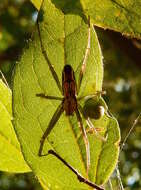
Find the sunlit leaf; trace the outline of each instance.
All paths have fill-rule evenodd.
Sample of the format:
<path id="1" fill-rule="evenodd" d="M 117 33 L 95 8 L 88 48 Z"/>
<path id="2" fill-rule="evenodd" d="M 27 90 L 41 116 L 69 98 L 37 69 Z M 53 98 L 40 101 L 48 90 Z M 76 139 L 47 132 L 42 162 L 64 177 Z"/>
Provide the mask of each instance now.
<path id="1" fill-rule="evenodd" d="M 103 28 L 106 28 L 114 30 L 119 32 L 123 34 L 138 38 L 141 38 L 141 24 L 139 24 L 141 21 L 141 13 L 140 15 L 141 9 L 141 1 L 139 0 L 134 1 L 134 0 L 121 1 L 119 0 L 103 0 L 105 1 L 98 0 L 92 1 L 94 0 L 81 0 L 83 11 L 88 15 L 90 15 L 93 20 L 94 24 Z"/>
<path id="2" fill-rule="evenodd" d="M 12 96 L 11 91 L 0 79 L 0 169 L 1 171 L 14 172 L 18 173 L 29 172 L 30 170 L 23 158 L 20 148 L 20 146 L 14 131 L 11 120 L 12 120 Z"/>
<path id="3" fill-rule="evenodd" d="M 13 100 L 14 124 L 17 135 L 21 144 L 23 153 L 26 160 L 32 169 L 36 176 L 40 178 L 43 186 L 52 189 L 90 189 L 86 184 L 81 184 L 73 173 L 57 159 L 51 155 L 40 157 L 38 155 L 40 144 L 40 140 L 60 102 L 55 100 L 47 100 L 36 96 L 36 94 L 43 93 L 54 96 L 60 97 L 62 96 L 42 52 L 41 47 L 40 36 L 42 40 L 43 46 L 47 53 L 49 59 L 59 78 L 60 84 L 62 81 L 62 71 L 65 64 L 71 65 L 75 72 L 76 81 L 78 82 L 79 74 L 84 57 L 88 41 L 88 23 L 87 18 L 83 15 L 65 14 L 54 6 L 50 1 L 46 0 L 43 4 L 39 18 L 40 38 L 37 26 L 34 34 L 34 38 L 29 42 L 28 47 L 24 49 L 20 62 L 16 66 L 13 81 Z M 86 177 L 86 161 L 85 148 L 82 136 L 75 115 L 68 118 L 64 112 L 52 130 L 44 144 L 43 153 L 47 153 L 49 149 L 53 149 L 75 168 Z M 106 181 L 112 172 L 116 164 L 118 157 L 119 128 L 115 118 L 110 118 L 105 115 L 101 120 L 93 121 L 96 127 L 103 129 L 101 135 L 108 135 L 108 139 L 106 143 L 103 142 L 94 135 L 89 134 L 90 145 L 91 149 L 91 166 L 89 174 L 90 179 L 100 185 Z M 92 94 L 102 90 L 103 70 L 102 57 L 97 37 L 93 28 L 91 26 L 91 47 L 87 62 L 86 70 L 78 96 L 80 97 Z M 85 101 L 81 101 L 82 107 Z M 86 124 L 84 120 L 84 125 L 86 128 Z"/>
<path id="4" fill-rule="evenodd" d="M 52 3 L 61 10 L 66 13 L 81 14 L 79 15 L 84 14 L 91 17 L 93 24 L 105 29 L 109 29 L 117 31 L 125 35 L 138 38 L 140 39 L 141 37 L 141 23 L 140 25 L 141 19 L 141 13 L 140 15 L 141 9 L 141 4 L 140 0 L 128 0 L 124 1 L 116 0 L 102 0 L 104 1 L 98 0 L 80 0 L 82 1 L 76 0 L 61 0 L 63 1 L 56 0 L 52 0 Z"/>
<path id="5" fill-rule="evenodd" d="M 37 9 L 38 10 L 39 10 L 42 2 L 42 0 L 30 0 Z"/>

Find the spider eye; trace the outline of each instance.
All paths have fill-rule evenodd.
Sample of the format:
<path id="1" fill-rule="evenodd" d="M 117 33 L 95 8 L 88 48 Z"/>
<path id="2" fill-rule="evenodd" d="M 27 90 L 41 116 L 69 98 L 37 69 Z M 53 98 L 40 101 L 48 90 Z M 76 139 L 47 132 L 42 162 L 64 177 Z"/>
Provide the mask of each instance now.
<path id="1" fill-rule="evenodd" d="M 87 100 L 86 101 L 83 108 L 83 112 L 85 117 L 88 118 L 88 117 L 96 120 L 101 118 L 101 116 L 102 118 L 105 112 L 105 106 L 102 99 L 100 98 L 101 99 L 97 98 L 91 98 Z"/>

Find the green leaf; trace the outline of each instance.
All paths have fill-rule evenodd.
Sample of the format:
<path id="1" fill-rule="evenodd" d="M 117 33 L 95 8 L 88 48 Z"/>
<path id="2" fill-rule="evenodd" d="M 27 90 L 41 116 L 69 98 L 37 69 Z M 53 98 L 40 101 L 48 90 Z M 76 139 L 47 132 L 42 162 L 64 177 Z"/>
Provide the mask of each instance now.
<path id="1" fill-rule="evenodd" d="M 62 71 L 65 64 L 71 65 L 74 70 L 77 83 L 78 81 L 80 71 L 84 57 L 88 41 L 88 24 L 87 19 L 84 15 L 70 14 L 65 14 L 56 7 L 48 0 L 43 3 L 39 18 L 40 38 L 37 28 L 34 33 L 34 38 L 29 42 L 28 46 L 24 51 L 20 61 L 16 66 L 13 81 L 13 102 L 14 124 L 17 135 L 22 147 L 22 151 L 26 160 L 32 169 L 35 175 L 39 177 L 43 186 L 50 189 L 89 189 L 88 186 L 79 182 L 76 176 L 57 159 L 53 155 L 49 155 L 39 158 L 38 153 L 40 145 L 40 140 L 60 102 L 55 100 L 48 100 L 37 97 L 36 94 L 43 93 L 47 95 L 60 97 L 62 96 L 46 61 L 41 49 L 40 37 L 41 37 L 44 48 L 51 63 L 59 78 L 60 84 L 62 81 Z M 49 149 L 53 149 L 62 157 L 82 174 L 86 177 L 86 159 L 84 142 L 75 116 L 67 117 L 64 112 L 46 140 L 43 149 L 43 154 L 47 153 Z M 119 149 L 118 144 L 120 138 L 118 124 L 114 118 L 110 118 L 105 115 L 101 120 L 95 121 L 95 126 L 103 129 L 102 135 L 108 134 L 108 139 L 106 143 L 103 142 L 94 135 L 89 135 L 91 151 L 91 168 L 89 174 L 89 178 L 93 181 L 99 184 L 103 184 L 108 178 L 112 172 L 117 162 Z M 93 94 L 102 89 L 103 72 L 102 57 L 101 52 L 96 34 L 93 28 L 91 26 L 91 47 L 87 62 L 86 70 L 83 78 L 81 87 L 78 95 L 79 97 Z M 80 101 L 83 107 L 84 101 Z M 86 124 L 84 120 L 84 125 L 86 128 Z"/>
<path id="2" fill-rule="evenodd" d="M 83 8 L 82 8 L 85 13 L 85 14 L 90 15 L 93 20 L 94 24 L 105 29 L 111 29 L 119 32 L 125 35 L 131 36 L 132 37 L 141 38 L 141 24 L 139 24 L 141 21 L 141 1 L 139 0 L 129 0 L 125 1 L 115 0 L 105 0 L 101 2 L 101 0 L 94 0 L 96 1 L 90 0 L 81 0 L 81 4 Z"/>
<path id="3" fill-rule="evenodd" d="M 0 159 L 0 169 L 1 171 L 14 172 L 18 173 L 29 172 L 30 170 L 23 158 L 20 148 L 20 146 L 16 136 L 11 122 L 12 118 L 12 100 L 11 102 L 12 96 L 11 91 L 0 79 Z"/>
<path id="4" fill-rule="evenodd" d="M 62 10 L 63 12 L 68 13 L 80 14 L 84 14 L 91 17 L 93 24 L 103 28 L 105 29 L 109 29 L 117 31 L 125 35 L 141 39 L 141 23 L 140 25 L 141 17 L 141 13 L 140 15 L 141 9 L 141 4 L 140 0 L 128 0 L 124 1 L 116 0 L 102 0 L 104 1 L 98 0 L 66 0 L 59 1 L 57 0 L 52 0 L 55 6 Z"/>
<path id="5" fill-rule="evenodd" d="M 30 0 L 37 9 L 38 10 L 39 10 L 42 2 L 42 0 Z"/>
<path id="6" fill-rule="evenodd" d="M 141 39 L 141 24 L 139 24 L 141 19 L 141 14 L 140 16 L 141 8 L 141 4 L 140 0 L 134 1 L 135 0 L 126 1 L 122 2 L 118 0 L 104 0 L 101 4 L 101 0 L 94 0 L 96 1 L 90 0 L 80 0 L 82 1 L 74 0 L 67 0 L 69 1 L 64 0 L 60 1 L 56 0 L 52 0 L 55 6 L 62 10 L 63 12 L 68 13 L 73 13 L 89 15 L 91 18 L 94 25 L 98 26 L 105 29 L 109 29 L 117 31 L 123 34 L 123 35 L 130 36 L 132 37 Z M 38 10 L 40 9 L 41 1 L 31 0 L 31 1 L 35 6 Z"/>

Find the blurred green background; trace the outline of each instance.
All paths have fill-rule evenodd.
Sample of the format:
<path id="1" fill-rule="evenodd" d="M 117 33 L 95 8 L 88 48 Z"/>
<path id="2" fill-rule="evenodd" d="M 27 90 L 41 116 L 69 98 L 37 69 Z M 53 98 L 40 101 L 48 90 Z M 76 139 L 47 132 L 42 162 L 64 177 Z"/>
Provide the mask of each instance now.
<path id="1" fill-rule="evenodd" d="M 96 29 L 99 39 L 103 54 L 104 70 L 104 79 L 103 88 L 107 93 L 104 97 L 109 107 L 109 109 L 118 120 L 120 125 L 122 140 L 124 140 L 134 121 L 141 111 L 141 42 L 135 39 L 130 39 L 123 36 L 119 33 L 107 30 L 104 30 L 96 27 Z M 0 0 L 0 68 L 4 74 L 10 86 L 11 86 L 11 78 L 14 65 L 19 58 L 23 48 L 31 36 L 37 16 L 37 11 L 28 0 Z M 126 190 L 141 190 L 141 119 L 140 119 L 132 132 L 125 145 L 123 150 L 120 155 L 119 164 L 119 169 L 122 181 L 123 184 Z M 3 172 L 0 172 L 0 190 L 40 190 L 41 188 L 38 182 L 31 173 L 25 174 L 11 174 Z M 116 171 L 111 177 L 114 190 L 119 189 Z"/>

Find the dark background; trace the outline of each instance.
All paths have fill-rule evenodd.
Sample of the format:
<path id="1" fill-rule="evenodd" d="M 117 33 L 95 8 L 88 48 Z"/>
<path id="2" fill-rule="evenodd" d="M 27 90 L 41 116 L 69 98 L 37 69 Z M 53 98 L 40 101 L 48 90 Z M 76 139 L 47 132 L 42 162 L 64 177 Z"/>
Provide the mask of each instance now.
<path id="1" fill-rule="evenodd" d="M 141 111 L 141 41 L 134 39 L 130 39 L 116 32 L 101 29 L 96 27 L 96 29 L 99 39 L 103 54 L 104 70 L 104 79 L 103 88 L 107 93 L 104 97 L 108 105 L 109 109 L 114 115 L 118 119 L 121 131 L 122 143 L 133 124 L 133 123 Z M 37 14 L 36 10 L 30 2 L 25 0 L 2 0 L 0 3 L 0 68 L 4 74 L 10 86 L 11 84 L 11 76 L 14 65 L 19 58 L 23 48 L 30 37 L 34 26 Z M 119 169 L 123 185 L 129 190 L 141 190 L 141 140 L 141 120 L 140 118 L 134 129 L 131 133 L 120 155 L 119 164 Z M 13 174 L 2 172 L 0 172 L 0 190 L 41 190 L 41 187 L 35 178 L 31 173 L 25 174 Z M 116 171 L 111 178 L 114 190 L 119 189 Z"/>

